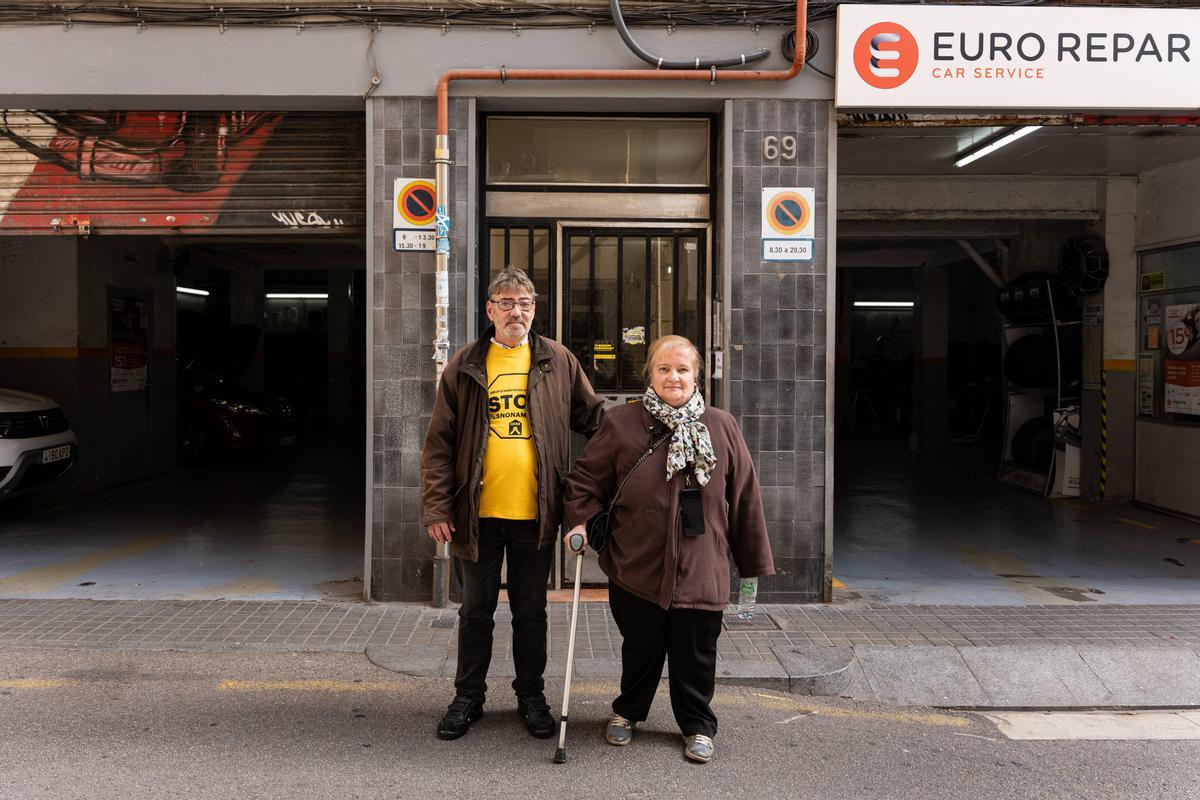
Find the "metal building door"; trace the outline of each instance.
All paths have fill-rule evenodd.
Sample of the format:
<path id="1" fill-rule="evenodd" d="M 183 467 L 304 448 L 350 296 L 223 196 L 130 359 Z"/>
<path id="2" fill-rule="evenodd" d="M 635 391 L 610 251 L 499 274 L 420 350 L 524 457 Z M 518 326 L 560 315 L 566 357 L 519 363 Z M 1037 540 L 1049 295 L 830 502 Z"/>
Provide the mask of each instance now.
<path id="1" fill-rule="evenodd" d="M 646 383 L 643 374 L 649 345 L 662 335 L 679 334 L 694 342 L 707 363 L 707 226 L 658 228 L 590 226 L 561 228 L 562 277 L 559 283 L 560 341 L 577 356 L 596 392 L 615 405 L 642 397 Z M 584 585 L 605 583 L 594 558 L 585 559 Z M 568 586 L 573 582 L 573 571 L 566 568 L 567 555 L 561 545 L 558 566 L 559 585 Z M 585 443 L 582 436 L 572 435 L 571 461 L 578 457 Z"/>

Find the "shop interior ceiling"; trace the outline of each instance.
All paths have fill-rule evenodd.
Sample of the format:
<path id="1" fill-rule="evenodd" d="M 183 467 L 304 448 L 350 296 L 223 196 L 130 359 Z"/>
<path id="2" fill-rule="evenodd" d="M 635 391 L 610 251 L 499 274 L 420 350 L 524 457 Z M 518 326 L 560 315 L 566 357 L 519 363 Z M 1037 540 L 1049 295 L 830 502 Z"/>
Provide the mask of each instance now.
<path id="1" fill-rule="evenodd" d="M 838 139 L 838 170 L 845 175 L 951 175 L 1134 176 L 1145 171 L 1200 157 L 1200 125 L 1163 125 L 1091 126 L 1049 125 L 960 169 L 954 163 L 958 156 L 1012 128 L 1005 126 L 894 127 L 840 128 Z"/>

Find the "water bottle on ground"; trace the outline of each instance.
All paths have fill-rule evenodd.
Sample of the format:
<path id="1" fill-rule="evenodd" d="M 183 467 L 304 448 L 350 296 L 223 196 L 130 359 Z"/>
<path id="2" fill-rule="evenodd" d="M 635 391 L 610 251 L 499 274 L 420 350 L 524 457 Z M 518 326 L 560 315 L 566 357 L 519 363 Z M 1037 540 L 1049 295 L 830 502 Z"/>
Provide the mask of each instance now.
<path id="1" fill-rule="evenodd" d="M 739 620 L 751 620 L 754 615 L 756 607 L 757 583 L 757 578 L 741 578 L 739 585 L 739 593 L 737 611 Z"/>

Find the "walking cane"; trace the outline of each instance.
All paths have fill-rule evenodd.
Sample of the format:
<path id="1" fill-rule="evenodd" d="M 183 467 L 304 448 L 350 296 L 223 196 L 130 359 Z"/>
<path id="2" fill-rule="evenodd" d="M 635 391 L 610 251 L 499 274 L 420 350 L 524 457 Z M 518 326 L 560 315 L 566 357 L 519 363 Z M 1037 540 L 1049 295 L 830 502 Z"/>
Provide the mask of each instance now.
<path id="1" fill-rule="evenodd" d="M 565 746 L 572 675 L 577 622 L 580 599 L 581 574 L 584 551 L 584 537 L 577 532 L 569 537 L 568 543 L 571 550 L 576 553 L 575 576 L 564 691 L 560 722 L 558 747 L 553 759 L 554 763 L 561 764 L 566 762 L 566 751 Z"/>

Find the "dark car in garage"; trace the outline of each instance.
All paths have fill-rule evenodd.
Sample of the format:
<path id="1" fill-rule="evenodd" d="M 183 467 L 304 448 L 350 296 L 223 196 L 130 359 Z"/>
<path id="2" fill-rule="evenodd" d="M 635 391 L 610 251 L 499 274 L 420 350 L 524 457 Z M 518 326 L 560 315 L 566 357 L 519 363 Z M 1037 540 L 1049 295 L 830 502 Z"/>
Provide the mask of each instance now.
<path id="1" fill-rule="evenodd" d="M 194 360 L 181 365 L 179 377 L 178 414 L 179 448 L 181 457 L 187 460 L 201 460 L 222 453 L 261 453 L 294 445 L 297 438 L 297 418 L 291 403 L 284 398 L 247 389 L 232 383 L 216 374 L 200 368 Z"/>

